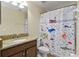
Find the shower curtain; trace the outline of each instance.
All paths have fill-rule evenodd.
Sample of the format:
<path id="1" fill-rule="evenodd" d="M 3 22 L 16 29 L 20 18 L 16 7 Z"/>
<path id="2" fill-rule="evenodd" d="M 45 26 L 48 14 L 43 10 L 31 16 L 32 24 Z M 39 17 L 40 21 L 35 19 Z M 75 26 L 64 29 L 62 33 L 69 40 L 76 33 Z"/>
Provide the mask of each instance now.
<path id="1" fill-rule="evenodd" d="M 76 9 L 76 6 L 68 6 L 70 7 L 66 7 L 52 11 L 47 12 L 41 15 L 40 22 L 40 39 L 42 39 L 43 43 L 44 46 L 49 48 L 51 54 L 54 55 L 52 54 L 59 56 L 70 56 L 74 54 L 75 54 L 75 46 L 76 34 L 75 30 L 76 32 L 75 23 L 75 14 L 74 10 Z"/>

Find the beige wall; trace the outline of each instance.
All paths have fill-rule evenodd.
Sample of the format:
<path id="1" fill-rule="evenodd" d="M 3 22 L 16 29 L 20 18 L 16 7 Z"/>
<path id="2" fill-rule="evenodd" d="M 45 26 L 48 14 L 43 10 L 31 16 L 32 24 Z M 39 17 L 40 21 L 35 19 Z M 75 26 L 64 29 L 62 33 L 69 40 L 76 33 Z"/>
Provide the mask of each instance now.
<path id="1" fill-rule="evenodd" d="M 24 23 L 26 19 L 25 20 L 25 16 L 22 12 L 15 9 L 13 9 L 9 7 L 4 6 L 4 4 L 2 4 L 1 9 L 1 18 L 0 31 L 0 35 L 8 34 L 19 33 L 23 33 L 24 31 Z"/>
<path id="2" fill-rule="evenodd" d="M 40 14 L 41 10 L 39 9 L 42 9 L 38 7 L 30 2 L 28 2 L 28 29 L 29 35 L 37 35 L 38 36 L 39 35 L 39 31 L 40 19 Z"/>
<path id="3" fill-rule="evenodd" d="M 79 56 L 79 13 L 77 13 L 77 47 L 76 45 L 77 49 L 76 51 L 78 56 Z M 79 2 L 77 2 L 77 8 L 79 8 Z"/>

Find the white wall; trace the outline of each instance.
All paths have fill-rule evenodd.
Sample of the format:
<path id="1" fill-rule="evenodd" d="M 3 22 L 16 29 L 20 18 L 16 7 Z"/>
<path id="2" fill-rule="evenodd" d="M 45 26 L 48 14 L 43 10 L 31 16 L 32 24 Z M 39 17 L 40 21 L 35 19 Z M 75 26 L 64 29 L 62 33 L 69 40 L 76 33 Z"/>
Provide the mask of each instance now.
<path id="1" fill-rule="evenodd" d="M 13 9 L 7 6 L 8 7 L 4 6 L 3 2 L 1 5 L 1 18 L 0 31 L 0 35 L 8 34 L 19 33 L 24 33 L 24 23 L 26 19 L 25 20 L 25 16 L 22 12 L 15 9 Z"/>
<path id="2" fill-rule="evenodd" d="M 40 27 L 39 29 L 40 21 L 40 16 L 41 8 L 38 7 L 30 2 L 28 2 L 28 29 L 29 35 L 34 35 L 38 36 L 39 34 L 39 33 Z"/>

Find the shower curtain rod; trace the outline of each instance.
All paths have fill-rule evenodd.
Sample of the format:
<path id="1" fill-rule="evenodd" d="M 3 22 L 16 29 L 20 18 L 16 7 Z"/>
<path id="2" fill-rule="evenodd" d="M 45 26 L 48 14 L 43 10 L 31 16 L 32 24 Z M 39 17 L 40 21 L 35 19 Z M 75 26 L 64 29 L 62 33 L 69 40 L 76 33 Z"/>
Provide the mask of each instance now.
<path id="1" fill-rule="evenodd" d="M 39 14 L 42 14 L 52 11 L 63 8 L 71 6 L 76 6 L 77 8 L 77 4 L 71 4 L 73 5 L 63 6 L 63 7 L 52 10 L 45 12 Z"/>
<path id="2" fill-rule="evenodd" d="M 73 5 L 63 6 L 63 7 L 52 10 L 52 11 L 63 8 L 71 6 L 76 6 L 77 8 L 77 4 L 71 4 Z"/>

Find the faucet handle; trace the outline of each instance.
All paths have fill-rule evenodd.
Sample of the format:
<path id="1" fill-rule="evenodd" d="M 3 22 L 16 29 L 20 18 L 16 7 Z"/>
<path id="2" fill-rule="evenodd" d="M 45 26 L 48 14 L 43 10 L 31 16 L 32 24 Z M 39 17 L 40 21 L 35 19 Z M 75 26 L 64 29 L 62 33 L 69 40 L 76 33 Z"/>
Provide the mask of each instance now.
<path id="1" fill-rule="evenodd" d="M 17 38 L 17 35 L 15 34 L 13 34 L 12 38 Z"/>

